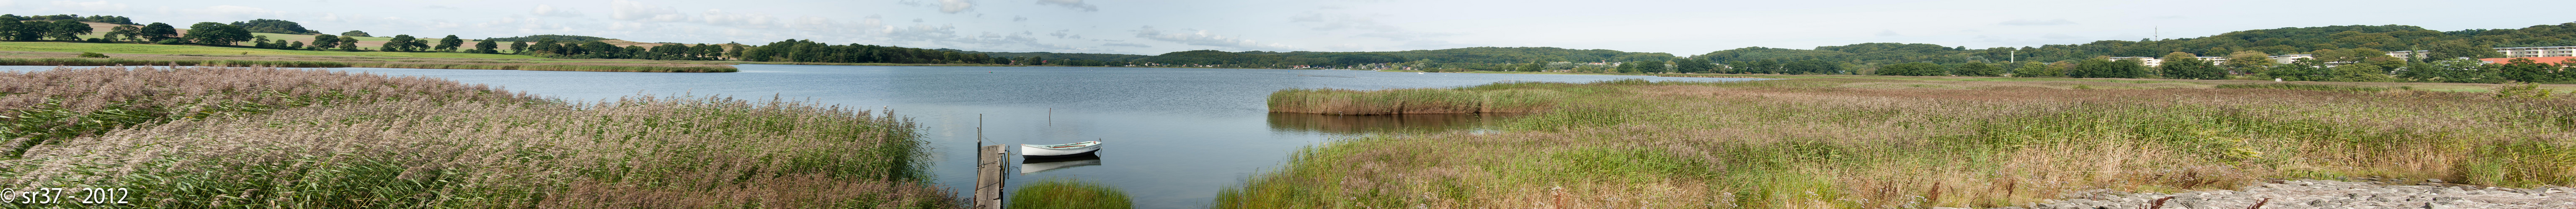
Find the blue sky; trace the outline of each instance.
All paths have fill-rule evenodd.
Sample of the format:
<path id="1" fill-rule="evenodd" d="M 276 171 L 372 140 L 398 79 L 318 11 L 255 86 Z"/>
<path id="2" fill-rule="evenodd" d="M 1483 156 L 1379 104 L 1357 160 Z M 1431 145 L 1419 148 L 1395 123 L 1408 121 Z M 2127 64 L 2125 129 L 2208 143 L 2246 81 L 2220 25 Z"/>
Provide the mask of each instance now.
<path id="1" fill-rule="evenodd" d="M 982 51 L 1150 54 L 1201 49 L 1232 51 L 1391 51 L 1489 46 L 1506 47 L 1536 46 L 1669 53 L 1686 56 L 1742 47 L 1796 48 L 1876 42 L 1927 43 L 1974 48 L 2082 43 L 2097 40 L 2136 40 L 2160 34 L 2165 38 L 2198 37 L 2239 30 L 2336 25 L 2414 25 L 2436 30 L 2511 28 L 2576 21 L 2565 9 L 2576 8 L 2576 1 L 2076 1 L 1581 1 L 1273 0 L 1248 1 L 1164 0 L 898 0 L 836 1 L 727 0 L 723 1 L 392 0 L 170 1 L 112 0 L 0 0 L 0 12 L 23 15 L 69 14 L 129 16 L 138 22 L 164 22 L 182 26 L 197 22 L 231 22 L 257 18 L 289 20 L 331 33 L 358 29 L 379 35 L 502 37 L 539 34 L 585 35 L 649 42 L 764 44 L 785 39 L 805 39 L 834 44 L 852 43 Z"/>

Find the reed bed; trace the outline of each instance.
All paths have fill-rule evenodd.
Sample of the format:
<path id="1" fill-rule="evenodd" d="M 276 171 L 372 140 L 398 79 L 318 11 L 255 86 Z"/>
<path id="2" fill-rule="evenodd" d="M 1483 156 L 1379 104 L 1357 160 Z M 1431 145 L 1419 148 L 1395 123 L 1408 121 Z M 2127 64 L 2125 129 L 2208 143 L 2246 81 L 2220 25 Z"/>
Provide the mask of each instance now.
<path id="1" fill-rule="evenodd" d="M 263 68 L 181 67 L 170 69 L 111 68 L 46 70 L 5 77 L 10 79 L 49 78 L 59 85 L 0 89 L 15 98 L 36 94 L 57 95 L 66 107 L 115 106 L 118 97 L 137 105 L 195 107 L 320 98 L 310 105 L 276 105 L 256 111 L 174 117 L 41 144 L 25 151 L 24 157 L 0 161 L 0 183 L 15 192 L 31 188 L 124 188 L 134 191 L 130 206 L 176 208 L 831 208 L 956 208 L 960 199 L 925 183 L 923 144 L 913 122 L 894 114 L 778 100 L 754 101 L 715 97 L 635 97 L 591 103 L 562 103 L 447 80 Z M 221 94 L 247 89 L 258 94 Z M 183 108 L 166 108 L 172 113 L 192 113 Z M 11 205 L 43 208 L 72 205 Z M 51 107 L 21 105 L 9 110 Z"/>
<path id="2" fill-rule="evenodd" d="M 115 129 L 178 119 L 258 114 L 277 109 L 320 105 L 398 100 L 465 101 L 535 101 L 532 96 L 502 91 L 492 87 L 419 77 L 396 77 L 317 70 L 301 70 L 266 68 L 192 67 L 107 67 L 85 68 L 58 67 L 52 71 L 0 72 L 0 131 L 0 144 L 8 144 L 5 157 L 14 158 L 27 149 L 65 139 L 92 135 Z"/>
<path id="3" fill-rule="evenodd" d="M 1992 207 L 2024 204 L 2083 190 L 2164 191 L 2230 189 L 2272 179 L 2374 177 L 2516 187 L 2576 184 L 2576 102 L 2561 98 L 2497 98 L 2488 94 L 2414 91 L 2352 91 L 2347 88 L 2183 88 L 2151 83 L 2052 83 L 2101 87 L 2085 89 L 1996 81 L 1905 81 L 1870 79 L 1803 79 L 1728 83 L 1660 83 L 1649 85 L 1501 85 L 1483 88 L 1606 89 L 1620 93 L 1573 94 L 1554 109 L 1502 122 L 1499 133 L 1458 132 L 1372 135 L 1301 149 L 1285 167 L 1255 176 L 1219 195 L 1217 208 L 1793 208 Z M 1849 87 L 1849 83 L 1925 83 L 1933 88 Z"/>
<path id="4" fill-rule="evenodd" d="M 1133 204 L 1124 191 L 1109 185 L 1095 182 L 1066 179 L 1044 179 L 1013 189 L 1006 208 L 1031 209 L 1122 209 L 1133 208 Z"/>
<path id="5" fill-rule="evenodd" d="M 107 59 L 85 58 L 0 58 L 0 65 L 71 66 L 206 66 L 229 67 L 280 67 L 313 68 L 363 67 L 386 68 L 453 69 L 565 71 L 624 72 L 738 72 L 738 68 L 728 65 L 690 64 L 634 64 L 612 63 L 564 63 L 548 64 L 517 62 L 414 60 L 374 61 L 317 61 L 295 60 L 242 60 L 220 59 L 205 60 L 183 59 L 131 59 L 113 58 Z"/>
<path id="6" fill-rule="evenodd" d="M 1280 113 L 1303 113 L 1337 115 L 1457 114 L 1478 113 L 1527 113 L 1545 110 L 1556 104 L 1555 100 L 1567 98 L 1569 94 L 1596 93 L 1598 89 L 1582 88 L 1549 89 L 1545 88 L 1509 88 L 1488 86 L 1444 89 L 1399 89 L 1377 90 L 1311 89 L 1292 89 L 1275 92 L 1266 100 L 1271 112 Z M 1562 85 L 1550 83 L 1510 83 L 1501 85 Z M 1640 82 L 1644 80 L 1624 80 L 1620 81 L 1606 81 L 1599 84 L 1625 82 Z"/>

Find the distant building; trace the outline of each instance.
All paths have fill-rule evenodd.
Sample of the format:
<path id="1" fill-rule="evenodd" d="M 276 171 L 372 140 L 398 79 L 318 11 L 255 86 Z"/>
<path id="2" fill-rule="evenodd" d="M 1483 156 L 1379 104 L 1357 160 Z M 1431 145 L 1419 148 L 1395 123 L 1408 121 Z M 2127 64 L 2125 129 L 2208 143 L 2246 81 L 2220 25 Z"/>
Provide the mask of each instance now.
<path id="1" fill-rule="evenodd" d="M 2282 64 L 2290 63 L 2298 59 L 2307 58 L 2314 58 L 2316 55 L 2308 54 L 2291 54 L 2287 55 L 2279 55 L 2269 57 L 2277 63 Z"/>
<path id="2" fill-rule="evenodd" d="M 2569 63 L 2572 59 L 2576 59 L 2576 56 L 2562 56 L 2558 57 L 2532 57 L 2510 58 L 2492 58 L 2480 59 L 2480 61 L 2491 63 L 2507 63 L 2514 59 L 2531 59 L 2538 63 L 2559 64 Z"/>
<path id="3" fill-rule="evenodd" d="M 2108 60 L 2118 61 L 2119 60 L 2135 60 L 2139 61 L 2145 65 L 2151 67 L 2156 66 L 2160 66 L 2162 60 L 2158 58 L 2152 57 L 2112 57 Z"/>
<path id="4" fill-rule="evenodd" d="M 2421 59 L 2427 58 L 2424 57 L 2431 52 L 2427 50 L 2416 50 L 2412 51 L 2394 51 L 2386 52 L 2388 56 L 2395 57 Z"/>
<path id="5" fill-rule="evenodd" d="M 2497 52 L 2501 53 L 2508 58 L 2524 58 L 2547 57 L 2561 57 L 2576 56 L 2576 46 L 2550 46 L 2548 47 L 2518 47 L 2494 48 Z"/>

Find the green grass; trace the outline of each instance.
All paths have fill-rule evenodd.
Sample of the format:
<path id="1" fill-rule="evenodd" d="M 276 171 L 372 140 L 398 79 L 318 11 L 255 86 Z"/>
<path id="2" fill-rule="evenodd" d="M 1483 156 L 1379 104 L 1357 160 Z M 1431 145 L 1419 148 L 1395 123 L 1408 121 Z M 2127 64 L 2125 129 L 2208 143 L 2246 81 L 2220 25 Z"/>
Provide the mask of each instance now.
<path id="1" fill-rule="evenodd" d="M 1008 200 L 1007 208 L 1030 209 L 1124 209 L 1133 207 L 1131 200 L 1125 192 L 1115 187 L 1095 182 L 1065 179 L 1044 179 L 1013 189 Z"/>
<path id="2" fill-rule="evenodd" d="M 2098 190 L 2161 192 L 2238 188 L 2272 179 L 2331 179 L 2361 177 L 2446 180 L 2457 183 L 2511 187 L 2576 186 L 2576 142 L 2555 135 L 2576 129 L 2576 100 L 2560 97 L 2520 96 L 2501 98 L 2489 93 L 2416 91 L 2358 83 L 2244 81 L 2203 86 L 2101 79 L 1935 79 L 1848 77 L 1721 83 L 1661 82 L 1615 82 L 1588 84 L 1512 83 L 1437 90 L 1586 92 L 1562 94 L 1548 110 L 1492 124 L 1492 132 L 1382 133 L 1332 141 L 1295 152 L 1287 166 L 1254 176 L 1218 195 L 1217 208 L 1849 208 L 2000 207 L 2051 199 L 2068 192 Z M 1348 97 L 1440 100 L 1432 97 L 1392 97 L 1402 91 L 1342 92 Z M 1278 94 L 1308 94 L 1307 90 L 1283 90 Z"/>
<path id="3" fill-rule="evenodd" d="M 277 55 L 387 57 L 506 59 L 546 59 L 538 57 L 523 55 L 426 52 L 364 52 L 285 50 L 187 45 L 174 45 L 114 43 L 35 42 L 0 42 L 0 51 L 76 52 L 88 52 L 103 53 L 113 56 L 120 54 L 188 54 L 211 55 Z"/>

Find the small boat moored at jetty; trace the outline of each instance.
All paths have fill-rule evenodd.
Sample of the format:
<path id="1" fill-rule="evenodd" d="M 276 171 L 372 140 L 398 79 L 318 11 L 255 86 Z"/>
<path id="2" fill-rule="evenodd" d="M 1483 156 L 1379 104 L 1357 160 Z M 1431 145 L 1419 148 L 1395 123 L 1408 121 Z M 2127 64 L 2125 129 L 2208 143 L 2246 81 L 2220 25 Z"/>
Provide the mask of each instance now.
<path id="1" fill-rule="evenodd" d="M 1087 141 L 1078 143 L 1047 145 L 1043 145 L 1023 144 L 1020 150 L 1023 157 L 1035 159 L 1040 158 L 1055 158 L 1085 156 L 1092 156 L 1100 148 L 1101 142 L 1095 141 Z"/>

